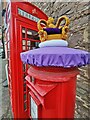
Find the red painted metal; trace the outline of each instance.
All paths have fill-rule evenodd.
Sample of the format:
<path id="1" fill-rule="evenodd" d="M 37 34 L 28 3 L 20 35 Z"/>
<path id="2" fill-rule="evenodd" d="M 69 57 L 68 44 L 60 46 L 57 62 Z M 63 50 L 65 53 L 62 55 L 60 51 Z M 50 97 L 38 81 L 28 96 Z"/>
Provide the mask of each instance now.
<path id="1" fill-rule="evenodd" d="M 32 38 L 32 34 L 36 34 L 37 32 L 37 24 L 36 20 L 39 19 L 47 19 L 47 16 L 38 8 L 30 3 L 26 2 L 10 2 L 7 7 L 6 13 L 7 25 L 6 35 L 7 41 L 6 47 L 7 47 L 8 68 L 9 86 L 9 90 L 11 102 L 13 114 L 14 118 L 28 118 L 27 106 L 26 93 L 26 82 L 25 77 L 27 74 L 26 72 L 29 66 L 29 65 L 22 64 L 20 57 L 20 53 L 24 51 L 31 50 L 29 49 L 34 49 L 40 41 L 37 39 Z"/>
<path id="2" fill-rule="evenodd" d="M 76 79 L 77 75 L 79 72 L 77 68 L 70 68 L 52 67 L 41 67 L 31 66 L 28 70 L 28 74 L 26 77 L 27 94 L 28 112 L 31 119 L 33 117 L 31 111 L 33 109 L 33 112 L 35 108 L 30 108 L 31 102 L 30 100 L 32 97 L 37 107 L 37 117 L 40 118 L 68 118 L 73 119 L 74 117 L 75 100 L 76 92 Z"/>

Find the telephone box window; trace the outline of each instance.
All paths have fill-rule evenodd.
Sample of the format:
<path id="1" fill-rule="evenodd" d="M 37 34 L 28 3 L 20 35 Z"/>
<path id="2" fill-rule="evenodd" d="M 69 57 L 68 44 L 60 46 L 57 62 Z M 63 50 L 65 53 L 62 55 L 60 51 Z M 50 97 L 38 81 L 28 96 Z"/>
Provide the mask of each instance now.
<path id="1" fill-rule="evenodd" d="M 27 38 L 32 38 L 32 34 L 33 34 L 31 30 L 29 28 L 27 31 Z"/>
<path id="2" fill-rule="evenodd" d="M 24 110 L 28 109 L 27 108 L 27 103 L 25 101 L 24 106 Z"/>
<path id="3" fill-rule="evenodd" d="M 26 44 L 26 40 L 22 40 L 22 45 L 25 46 Z"/>
<path id="4" fill-rule="evenodd" d="M 30 50 L 31 46 L 31 41 L 29 41 L 31 40 L 27 41 L 27 49 Z"/>
<path id="5" fill-rule="evenodd" d="M 37 31 L 33 30 L 29 28 L 27 28 L 23 26 L 22 27 L 22 31 L 21 29 L 22 35 L 22 50 L 23 52 L 29 50 L 33 49 L 38 48 L 39 38 L 38 40 L 38 35 Z M 29 65 L 23 64 L 23 93 L 24 97 L 23 95 L 24 105 L 24 111 L 28 110 L 27 109 L 27 104 L 26 95 L 27 97 L 26 92 L 27 92 L 26 89 L 26 82 L 25 78 L 27 74 L 27 70 L 29 67 Z M 31 115 L 36 117 L 38 115 L 36 113 L 32 111 L 31 113 L 33 114 Z M 24 13 L 21 13 L 23 11 L 18 11 L 22 14 L 23 14 L 27 16 L 28 16 L 28 14 L 23 12 Z M 32 83 L 34 84 L 35 80 L 34 78 L 31 78 Z M 31 103 L 34 104 L 33 100 L 31 100 Z"/>
<path id="6" fill-rule="evenodd" d="M 26 100 L 26 94 L 24 94 L 24 100 Z M 26 88 L 25 88 L 26 89 Z M 26 90 L 25 90 L 26 91 Z"/>
<path id="7" fill-rule="evenodd" d="M 25 73 L 26 69 L 26 64 L 23 64 L 23 70 Z"/>
<path id="8" fill-rule="evenodd" d="M 35 42 L 35 47 L 38 48 L 39 46 L 39 42 Z"/>
<path id="9" fill-rule="evenodd" d="M 25 28 L 22 28 L 22 37 L 25 38 L 25 34 L 26 32 Z"/>
<path id="10" fill-rule="evenodd" d="M 35 40 L 39 40 L 39 37 L 37 31 L 36 31 L 29 29 L 27 31 L 27 38 L 30 38 Z"/>

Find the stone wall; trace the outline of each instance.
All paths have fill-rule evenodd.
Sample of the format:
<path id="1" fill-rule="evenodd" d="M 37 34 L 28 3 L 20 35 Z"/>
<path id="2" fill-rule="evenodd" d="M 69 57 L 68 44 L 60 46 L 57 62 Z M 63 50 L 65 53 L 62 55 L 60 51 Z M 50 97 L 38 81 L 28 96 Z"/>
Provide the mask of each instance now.
<path id="1" fill-rule="evenodd" d="M 89 34 L 90 30 L 89 29 L 89 17 L 90 11 L 89 6 L 89 2 L 81 2 L 83 3 L 77 2 L 67 2 L 63 3 L 59 2 L 51 2 L 46 3 L 40 2 L 41 3 L 37 2 L 39 3 L 32 3 L 35 4 L 37 6 L 49 16 L 54 17 L 55 19 L 55 23 L 57 20 L 57 18 L 63 15 L 65 15 L 69 17 L 71 22 L 70 25 L 70 35 L 68 40 L 70 48 L 71 47 L 77 48 L 90 51 L 90 47 Z M 90 100 L 89 88 L 90 84 L 90 75 L 89 77 L 90 66 L 87 66 L 80 68 L 80 75 L 78 75 L 77 84 L 77 88 L 76 105 L 75 118 L 88 118 L 89 116 L 90 104 L 89 100 Z"/>

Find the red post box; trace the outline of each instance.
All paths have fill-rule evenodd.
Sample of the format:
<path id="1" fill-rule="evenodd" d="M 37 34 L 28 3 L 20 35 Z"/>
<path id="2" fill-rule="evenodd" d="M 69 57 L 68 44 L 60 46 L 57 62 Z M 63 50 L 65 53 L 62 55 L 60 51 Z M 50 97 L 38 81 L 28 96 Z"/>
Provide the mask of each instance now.
<path id="1" fill-rule="evenodd" d="M 31 65 L 27 72 L 28 74 L 26 77 L 26 91 L 27 95 L 26 96 L 28 109 L 28 113 L 31 119 L 32 118 L 70 118 L 74 119 L 75 102 L 76 90 L 76 78 L 79 71 L 77 67 L 88 64 L 90 64 L 90 58 L 88 57 L 90 54 L 90 53 L 86 52 L 87 51 L 79 50 L 75 49 L 66 47 L 57 47 L 53 46 L 55 47 L 43 47 L 29 51 L 21 53 L 21 58 L 23 62 Z"/>
<path id="2" fill-rule="evenodd" d="M 38 26 L 41 43 L 39 45 L 40 48 L 29 51 L 22 53 L 21 54 L 21 58 L 23 62 L 31 65 L 31 66 L 28 70 L 28 74 L 26 77 L 26 93 L 27 93 L 26 97 L 28 109 L 28 113 L 31 119 L 36 118 L 55 118 L 53 119 L 60 118 L 70 118 L 74 119 L 75 102 L 76 90 L 76 79 L 77 75 L 79 72 L 77 67 L 84 66 L 82 65 L 90 64 L 90 60 L 88 56 L 90 55 L 88 52 L 71 48 L 68 47 L 68 45 L 67 41 L 65 41 L 68 36 L 67 35 L 68 30 L 68 26 L 70 22 L 68 18 L 65 16 L 63 16 L 58 19 L 56 25 L 52 24 L 53 22 L 53 18 L 49 17 L 47 21 L 45 20 L 41 20 L 38 22 Z M 64 26 L 60 26 L 60 24 L 62 20 L 66 20 L 66 22 Z M 45 24 L 46 27 L 42 27 L 41 23 Z"/>
<path id="3" fill-rule="evenodd" d="M 26 97 L 26 82 L 25 77 L 27 74 L 27 72 L 26 72 L 29 66 L 30 65 L 22 64 L 20 57 L 20 53 L 25 51 L 33 49 L 37 47 L 38 47 L 38 43 L 41 41 L 37 38 L 39 37 L 34 37 L 38 32 L 37 27 L 37 23 L 39 19 L 47 19 L 47 17 L 40 9 L 28 2 L 10 2 L 9 0 L 9 2 L 6 9 L 6 19 L 7 23 L 6 36 L 7 42 L 6 46 L 7 50 L 8 68 L 9 87 L 9 91 L 10 95 L 12 110 L 14 119 L 15 118 L 28 118 L 27 109 L 26 102 L 27 104 Z"/>
<path id="4" fill-rule="evenodd" d="M 74 109 L 75 105 L 76 87 L 76 79 L 77 75 L 79 72 L 77 68 L 71 68 L 53 67 L 41 67 L 31 66 L 28 70 L 28 75 L 26 78 L 27 96 L 28 106 L 28 110 L 30 118 L 74 118 Z"/>

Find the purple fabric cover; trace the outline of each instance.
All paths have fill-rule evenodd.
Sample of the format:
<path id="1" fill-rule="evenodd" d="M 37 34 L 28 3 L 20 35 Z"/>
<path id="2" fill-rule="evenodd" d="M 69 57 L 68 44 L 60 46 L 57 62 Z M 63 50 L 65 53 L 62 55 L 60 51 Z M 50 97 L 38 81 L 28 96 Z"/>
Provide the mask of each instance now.
<path id="1" fill-rule="evenodd" d="M 64 68 L 69 67 L 73 67 L 78 66 L 78 67 L 88 64 L 90 64 L 90 53 L 82 50 L 76 49 L 65 47 L 43 47 L 45 48 L 40 48 L 32 50 L 26 52 L 22 52 L 21 55 L 21 60 L 25 63 L 38 66 L 53 66 L 66 67 Z"/>
<path id="2" fill-rule="evenodd" d="M 54 28 L 44 28 L 45 32 L 46 31 L 48 35 L 53 34 L 61 34 L 62 33 L 62 29 Z"/>

